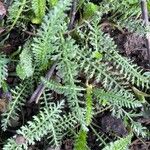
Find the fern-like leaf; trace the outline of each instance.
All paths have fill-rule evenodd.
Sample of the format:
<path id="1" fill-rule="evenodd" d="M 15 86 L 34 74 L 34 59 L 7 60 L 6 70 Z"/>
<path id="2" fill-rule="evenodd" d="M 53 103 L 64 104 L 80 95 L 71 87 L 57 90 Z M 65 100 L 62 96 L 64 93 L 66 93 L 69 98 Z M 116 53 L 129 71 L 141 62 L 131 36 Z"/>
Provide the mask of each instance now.
<path id="1" fill-rule="evenodd" d="M 137 134 L 137 136 L 141 136 L 143 138 L 147 137 L 147 135 L 148 131 L 146 127 L 142 126 L 142 124 L 138 122 L 132 121 L 132 125 L 131 126 L 133 130 L 133 132 Z"/>
<path id="2" fill-rule="evenodd" d="M 76 114 L 80 120 L 80 123 L 84 126 L 86 126 L 84 115 L 84 112 L 82 107 L 80 107 L 80 103 L 79 100 L 82 96 L 81 91 L 77 90 L 78 89 L 79 89 L 77 85 L 78 81 L 76 78 L 78 74 L 78 66 L 76 60 L 75 62 L 75 58 L 77 55 L 77 51 L 79 51 L 78 46 L 76 45 L 74 40 L 69 37 L 65 39 L 64 38 L 61 32 L 60 34 L 60 47 L 56 52 L 58 53 L 53 54 L 51 57 L 52 61 L 53 59 L 57 58 L 57 66 L 58 74 L 60 74 L 63 81 L 64 87 L 60 85 L 58 89 L 60 89 L 60 86 L 62 91 L 67 90 L 66 88 L 70 87 L 70 89 L 68 89 L 68 92 L 64 92 L 67 98 L 67 103 L 68 101 L 69 106 L 74 113 L 76 113 Z M 53 87 L 51 86 L 53 88 L 57 89 L 58 85 L 54 85 Z"/>
<path id="3" fill-rule="evenodd" d="M 48 81 L 46 79 L 42 78 L 41 77 L 42 81 L 46 87 L 60 94 L 63 94 L 67 96 L 67 95 L 72 93 L 74 91 L 72 90 L 81 91 L 85 91 L 85 89 L 81 87 L 73 87 L 70 85 L 65 85 L 65 86 L 59 83 L 57 83 L 57 82 L 52 80 Z"/>
<path id="4" fill-rule="evenodd" d="M 12 138 L 11 138 L 7 140 L 7 144 L 6 142 L 3 148 L 3 150 L 24 150 L 22 149 L 27 150 L 28 149 L 25 144 L 23 145 L 20 144 L 20 145 L 16 143 L 16 141 Z"/>
<path id="5" fill-rule="evenodd" d="M 46 6 L 46 0 L 32 0 L 32 8 L 34 12 L 35 16 L 36 17 L 32 19 L 32 23 L 36 23 L 37 24 L 41 23 L 42 20 L 45 14 Z"/>
<path id="6" fill-rule="evenodd" d="M 66 134 L 67 131 L 73 129 L 77 123 L 78 120 L 76 116 L 74 115 L 76 114 L 67 114 L 69 115 L 65 115 L 60 118 L 59 122 L 56 123 L 54 127 L 55 131 L 55 135 L 53 134 L 54 132 L 50 131 L 48 132 L 48 136 L 49 142 L 51 145 L 56 146 L 60 145 L 61 142 L 63 138 Z"/>
<path id="7" fill-rule="evenodd" d="M 59 34 L 57 34 L 63 30 L 64 33 L 67 29 L 67 26 L 64 20 L 66 17 L 66 13 L 65 15 L 64 11 L 68 10 L 69 7 L 71 3 L 71 0 L 65 0 L 63 1 L 58 2 L 58 3 L 54 8 L 54 9 L 49 12 L 48 15 L 46 15 L 40 29 L 39 29 L 37 34 L 38 36 L 33 39 L 32 48 L 32 49 L 35 59 L 36 64 L 41 68 L 39 69 L 44 69 L 48 67 L 50 61 L 50 57 L 52 53 L 58 49 L 60 42 L 58 36 L 59 38 Z"/>
<path id="8" fill-rule="evenodd" d="M 42 81 L 46 87 L 50 89 L 55 91 L 56 92 L 60 94 L 64 94 L 67 98 L 69 105 L 72 110 L 72 112 L 74 112 L 77 116 L 81 116 L 76 118 L 80 119 L 79 120 L 81 124 L 85 126 L 84 119 L 84 111 L 86 111 L 79 106 L 79 101 L 78 97 L 79 97 L 82 95 L 78 92 L 85 91 L 85 89 L 81 87 L 69 85 L 60 85 L 62 84 L 58 83 L 57 82 L 52 80 L 48 81 L 43 78 L 42 77 Z"/>
<path id="9" fill-rule="evenodd" d="M 30 48 L 31 48 L 30 44 L 32 43 L 28 42 L 24 45 L 24 48 L 21 53 L 20 56 L 20 60 L 18 65 L 17 66 L 16 70 L 17 74 L 21 79 L 26 79 L 24 78 L 28 77 L 32 76 L 34 71 L 32 63 L 32 56 L 30 52 Z"/>
<path id="10" fill-rule="evenodd" d="M 58 0 L 47 0 L 50 6 L 50 7 L 54 7 L 58 2 Z"/>
<path id="11" fill-rule="evenodd" d="M 78 57 L 76 57 L 78 62 L 79 62 L 80 68 L 82 71 L 83 69 L 88 78 L 93 78 L 94 76 L 98 82 L 100 81 L 102 82 L 104 87 L 109 90 L 114 88 L 126 94 L 132 98 L 133 96 L 133 94 L 129 91 L 127 90 L 128 84 L 129 83 L 125 82 L 123 78 L 117 72 L 113 72 L 113 66 L 108 63 L 107 63 L 110 59 L 109 55 L 111 55 L 113 51 L 117 50 L 116 49 L 116 46 L 113 40 L 108 36 L 103 33 L 100 29 L 98 24 L 99 22 L 99 17 L 97 17 L 95 21 L 93 21 L 90 25 L 88 22 L 88 30 L 90 27 L 89 35 L 89 39 L 87 39 L 93 47 L 91 48 L 87 47 L 88 45 L 85 46 L 77 53 Z M 101 57 L 93 56 L 93 53 L 96 53 L 101 54 Z"/>
<path id="12" fill-rule="evenodd" d="M 23 16 L 23 12 L 28 1 L 26 0 L 14 0 L 11 6 L 9 7 L 8 12 L 9 12 L 8 19 L 7 18 L 8 23 L 11 23 L 11 25 L 9 29 L 9 30 L 13 29 L 13 27 L 17 24 L 21 23 L 21 20 L 23 20 L 27 18 Z"/>
<path id="13" fill-rule="evenodd" d="M 6 56 L 2 54 L 0 54 L 0 89 L 2 86 L 2 84 L 5 79 L 6 81 L 6 78 L 8 74 L 7 67 L 8 59 L 6 59 Z"/>
<path id="14" fill-rule="evenodd" d="M 109 146 L 107 146 L 101 150 L 124 150 L 128 149 L 128 147 L 131 142 L 132 135 L 128 135 L 127 137 L 123 138 L 120 139 L 114 142 L 111 142 Z"/>
<path id="15" fill-rule="evenodd" d="M 94 94 L 96 97 L 100 102 L 104 100 L 108 102 L 109 104 L 120 107 L 125 107 L 130 109 L 134 109 L 139 107 L 143 107 L 142 106 L 141 102 L 133 98 L 132 99 L 126 95 L 121 92 L 117 91 L 107 91 L 107 92 L 101 89 L 96 89 L 95 91 L 94 89 Z"/>
<path id="16" fill-rule="evenodd" d="M 93 101 L 92 97 L 93 93 L 92 85 L 88 85 L 87 87 L 86 96 L 86 114 L 85 115 L 87 126 L 90 125 L 91 122 L 93 117 Z"/>
<path id="17" fill-rule="evenodd" d="M 145 76 L 141 73 L 144 71 L 137 66 L 138 65 L 132 64 L 132 62 L 128 59 L 123 57 L 116 52 L 118 51 L 114 51 L 114 54 L 110 55 L 111 59 L 112 57 L 113 62 L 117 69 L 119 69 L 120 73 L 124 75 L 124 76 L 129 82 L 130 80 L 132 84 L 136 84 L 138 86 L 142 86 L 143 88 L 146 87 L 148 88 L 150 86 L 150 82 L 149 78 Z"/>
<path id="18" fill-rule="evenodd" d="M 24 83 L 25 84 L 20 84 L 20 85 L 15 87 L 15 89 L 11 90 L 12 96 L 12 100 L 10 101 L 6 110 L 2 115 L 2 129 L 5 131 L 9 125 L 10 127 L 11 125 L 11 120 L 12 120 L 16 117 L 18 116 L 18 111 L 20 111 L 20 108 L 23 104 L 24 106 L 24 103 L 29 93 L 28 89 L 29 89 L 30 86 L 28 84 Z"/>
<path id="19" fill-rule="evenodd" d="M 88 146 L 87 145 L 87 132 L 82 130 L 80 130 L 76 138 L 74 146 L 74 150 L 89 150 Z"/>
<path id="20" fill-rule="evenodd" d="M 57 141 L 56 137 L 57 137 L 55 129 L 55 124 L 58 123 L 61 117 L 60 114 L 62 112 L 61 109 L 62 109 L 64 105 L 64 101 L 59 102 L 61 103 L 57 103 L 57 105 L 53 103 L 51 103 L 49 109 L 44 109 L 44 111 L 40 111 L 39 116 L 35 116 L 33 117 L 33 121 L 29 121 L 28 124 L 29 125 L 22 126 L 20 130 L 17 131 L 17 133 L 22 135 L 26 140 L 27 143 L 25 144 L 35 144 L 35 141 L 40 141 L 40 140 L 43 136 L 47 135 L 48 131 L 52 131 L 51 132 L 53 135 L 54 140 L 56 143 L 57 144 L 56 140 Z"/>

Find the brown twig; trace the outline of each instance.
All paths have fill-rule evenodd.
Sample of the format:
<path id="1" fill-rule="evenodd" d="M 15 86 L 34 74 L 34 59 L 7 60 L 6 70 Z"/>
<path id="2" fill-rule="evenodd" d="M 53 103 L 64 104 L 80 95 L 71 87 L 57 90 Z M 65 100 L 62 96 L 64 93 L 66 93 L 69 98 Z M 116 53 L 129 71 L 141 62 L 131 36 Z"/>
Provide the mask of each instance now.
<path id="1" fill-rule="evenodd" d="M 36 36 L 38 35 L 34 33 L 29 31 L 22 31 L 25 33 L 31 36 Z"/>
<path id="2" fill-rule="evenodd" d="M 72 8 L 71 9 L 71 13 L 70 22 L 68 26 L 68 30 L 72 30 L 73 28 L 75 17 L 77 9 L 77 1 L 79 0 L 73 0 Z"/>
<path id="3" fill-rule="evenodd" d="M 148 27 L 149 25 L 148 11 L 147 4 L 147 0 L 141 0 L 141 7 L 142 13 L 142 17 L 144 21 L 145 27 Z M 148 59 L 150 64 L 150 33 L 147 33 L 146 36 L 147 51 Z"/>
<path id="4" fill-rule="evenodd" d="M 31 103 L 35 101 L 37 104 L 39 100 L 39 99 L 43 92 L 45 87 L 43 83 L 40 83 L 40 86 L 39 84 L 36 90 L 35 90 L 31 97 L 29 101 L 29 103 Z M 45 77 L 45 79 L 49 80 L 52 76 L 56 66 L 56 63 L 53 64 L 53 65 L 47 73 Z"/>

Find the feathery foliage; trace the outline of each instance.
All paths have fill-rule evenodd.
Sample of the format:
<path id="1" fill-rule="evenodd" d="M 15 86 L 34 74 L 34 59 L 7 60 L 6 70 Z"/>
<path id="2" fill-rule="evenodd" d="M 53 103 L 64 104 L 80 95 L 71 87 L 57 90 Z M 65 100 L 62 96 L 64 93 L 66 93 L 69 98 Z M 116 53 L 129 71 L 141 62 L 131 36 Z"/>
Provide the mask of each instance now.
<path id="1" fill-rule="evenodd" d="M 48 0 L 48 2 L 51 7 L 55 6 L 58 2 L 58 0 Z"/>
<path id="2" fill-rule="evenodd" d="M 65 32 L 67 29 L 66 24 L 64 20 L 66 18 L 66 14 L 64 12 L 66 9 L 67 11 L 70 5 L 70 0 L 66 0 L 62 2 L 59 2 L 57 6 L 58 7 L 54 7 L 54 10 L 49 12 L 47 16 L 44 19 L 43 23 L 37 33 L 37 35 L 38 37 L 33 38 L 32 49 L 34 55 L 35 61 L 41 69 L 46 68 L 48 67 L 50 62 L 49 62 L 51 54 L 59 48 L 59 45 L 57 45 L 60 41 L 58 32 Z M 55 43 L 57 44 L 54 44 Z"/>
<path id="3" fill-rule="evenodd" d="M 103 16 L 108 15 L 108 19 L 116 23 L 115 27 L 121 28 L 125 27 L 129 29 L 135 25 L 134 29 L 141 32 L 143 28 L 139 19 L 139 11 L 138 2 L 111 0 L 108 1 L 104 0 L 97 5 L 88 1 L 82 1 L 79 9 L 83 4 L 83 18 L 86 20 L 79 21 L 79 26 L 68 32 L 68 26 L 69 18 L 67 14 L 71 7 L 72 0 L 34 0 L 31 2 L 27 0 L 14 1 L 12 7 L 9 8 L 9 14 L 8 23 L 12 22 L 10 29 L 24 20 L 29 19 L 32 23 L 41 24 L 37 31 L 36 36 L 26 42 L 19 56 L 19 60 L 16 69 L 17 75 L 22 80 L 21 84 L 11 91 L 13 98 L 8 104 L 8 108 L 2 115 L 2 128 L 5 132 L 11 124 L 12 120 L 17 116 L 21 108 L 26 102 L 32 93 L 32 90 L 36 88 L 41 78 L 41 84 L 45 88 L 39 101 L 40 105 L 40 109 L 39 114 L 34 116 L 32 120 L 17 130 L 17 134 L 24 138 L 24 142 L 17 145 L 16 137 L 8 139 L 7 143 L 3 147 L 4 150 L 23 149 L 28 149 L 30 145 L 34 145 L 37 141 L 41 141 L 42 138 L 46 138 L 50 146 L 54 147 L 61 145 L 64 136 L 78 128 L 79 132 L 77 135 L 74 146 L 74 150 L 88 150 L 87 142 L 88 132 L 91 128 L 101 144 L 106 146 L 103 150 L 111 149 L 113 150 L 126 149 L 131 142 L 131 135 L 121 138 L 107 146 L 109 140 L 104 133 L 98 132 L 93 128 L 96 114 L 109 110 L 113 115 L 126 121 L 126 126 L 131 126 L 130 132 L 136 134 L 136 136 L 145 137 L 148 135 L 147 128 L 140 123 L 136 121 L 137 117 L 141 116 L 142 106 L 146 101 L 142 102 L 136 99 L 136 96 L 131 86 L 136 86 L 140 89 L 149 90 L 150 84 L 149 77 L 145 75 L 143 70 L 127 58 L 123 57 L 119 52 L 114 40 L 107 34 L 103 32 L 101 23 L 103 20 Z M 0 55 L 0 87 L 7 75 L 7 60 L 4 55 Z M 46 71 L 54 62 L 56 65 L 54 76 L 50 79 L 43 77 Z M 46 10 L 48 3 L 50 6 L 50 10 Z M 127 27 L 125 24 L 128 19 L 129 21 Z M 57 95 L 56 98 L 52 95 Z M 98 112 L 94 113 L 95 109 Z M 135 19 L 134 23 L 132 19 Z M 81 21 L 82 25 L 80 26 Z"/>
<path id="4" fill-rule="evenodd" d="M 80 130 L 77 136 L 74 147 L 74 150 L 89 150 L 88 146 L 87 145 L 87 132 L 83 130 Z"/>
<path id="5" fill-rule="evenodd" d="M 126 79 L 132 83 L 133 85 L 136 84 L 138 86 L 140 86 L 144 88 L 145 87 L 149 88 L 150 85 L 149 78 L 143 74 L 143 70 L 135 64 L 131 64 L 133 63 L 129 60 L 130 59 L 124 58 L 116 52 L 114 50 L 114 54 L 109 56 L 112 58 L 113 62 L 117 69 L 119 69 L 121 74 L 123 74 L 125 79 Z"/>
<path id="6" fill-rule="evenodd" d="M 7 21 L 8 24 L 11 24 L 9 30 L 9 31 L 13 29 L 14 26 L 21 26 L 21 24 L 24 28 L 25 27 L 24 25 L 28 23 L 31 19 L 32 23 L 39 24 L 40 24 L 45 14 L 46 8 L 46 0 L 35 0 L 31 1 L 27 0 L 14 0 L 8 10 L 9 14 Z"/>
<path id="7" fill-rule="evenodd" d="M 93 51 L 91 48 L 87 47 L 82 48 L 79 54 L 78 52 L 78 56 L 79 55 L 77 58 L 80 64 L 82 70 L 82 68 L 84 69 L 84 73 L 89 77 L 87 78 L 91 78 L 95 76 L 97 82 L 101 81 L 103 82 L 103 86 L 109 90 L 113 88 L 114 88 L 131 97 L 133 97 L 133 95 L 126 89 L 127 85 L 125 84 L 127 84 L 122 78 L 122 76 L 120 76 L 112 71 L 113 67 L 112 69 L 113 66 L 111 66 L 105 61 L 109 61 L 110 57 L 109 56 L 116 48 L 116 46 L 111 38 L 103 33 L 100 29 L 98 25 L 98 18 L 95 22 L 94 20 L 91 24 L 93 25 L 89 25 L 91 30 L 89 33 L 89 41 L 92 46 L 93 46 Z M 102 58 L 97 58 L 94 56 L 93 58 L 93 52 L 96 53 L 97 53 L 103 56 Z"/>
<path id="8" fill-rule="evenodd" d="M 128 147 L 131 142 L 131 140 L 132 136 L 130 135 L 126 136 L 128 137 L 122 138 L 114 142 L 111 142 L 109 146 L 107 146 L 101 150 L 124 150 L 128 149 Z"/>
<path id="9" fill-rule="evenodd" d="M 21 53 L 20 56 L 20 60 L 17 66 L 16 70 L 17 74 L 21 79 L 26 79 L 24 78 L 28 77 L 32 76 L 34 71 L 32 63 L 32 56 L 30 52 L 30 48 L 31 48 L 30 42 L 27 42 L 24 46 L 24 48 Z"/>
<path id="10" fill-rule="evenodd" d="M 22 83 L 18 86 L 14 87 L 16 88 L 11 90 L 12 95 L 12 99 L 9 103 L 7 107 L 7 109 L 2 115 L 2 125 L 1 125 L 3 130 L 5 131 L 9 125 L 10 127 L 11 125 L 11 121 L 17 117 L 18 115 L 18 111 L 20 111 L 21 106 L 25 104 L 24 103 L 26 99 L 27 98 L 30 91 L 30 86 L 28 82 L 23 82 L 25 83 Z"/>
<path id="11" fill-rule="evenodd" d="M 3 148 L 3 150 L 21 150 L 26 149 L 28 148 L 24 145 L 18 145 L 14 139 L 12 138 L 13 139 L 8 139 L 8 141 L 7 142 Z"/>
<path id="12" fill-rule="evenodd" d="M 48 136 L 49 144 L 53 145 L 55 147 L 61 144 L 63 138 L 66 134 L 67 131 L 73 128 L 74 128 L 75 124 L 76 126 L 77 124 L 78 119 L 76 118 L 75 114 L 67 114 L 69 115 L 65 115 L 60 118 L 59 123 L 58 121 L 56 125 L 55 123 L 54 130 L 56 131 L 48 131 Z"/>
<path id="13" fill-rule="evenodd" d="M 84 9 L 83 17 L 84 19 L 88 19 L 95 14 L 98 9 L 98 6 L 90 2 L 89 2 L 85 4 Z"/>
<path id="14" fill-rule="evenodd" d="M 59 102 L 61 103 L 57 103 L 57 105 L 53 103 L 49 103 L 49 108 L 46 108 L 42 111 L 40 111 L 38 116 L 34 116 L 33 119 L 33 121 L 30 121 L 26 124 L 28 125 L 23 126 L 18 130 L 17 131 L 18 135 L 22 135 L 25 139 L 24 143 L 20 144 L 16 144 L 16 143 L 13 138 L 8 140 L 8 144 L 5 145 L 3 149 L 6 150 L 11 149 L 9 150 L 13 150 L 14 146 L 17 149 L 21 148 L 20 149 L 24 148 L 27 149 L 28 145 L 33 144 L 37 141 L 41 141 L 40 140 L 43 136 L 47 135 L 49 140 L 49 143 L 55 146 L 58 146 L 60 143 L 63 137 L 64 134 L 65 136 L 65 131 L 66 131 L 77 124 L 77 120 L 75 116 L 72 114 L 60 116 L 60 113 L 63 111 L 61 110 L 64 106 L 64 101 Z"/>
<path id="15" fill-rule="evenodd" d="M 130 108 L 134 109 L 140 107 L 142 107 L 142 105 L 140 101 L 134 99 L 134 98 L 132 99 L 119 91 L 107 91 L 107 92 L 102 89 L 95 89 L 94 92 L 94 94 L 99 101 L 101 103 L 104 99 L 106 102 L 106 103 L 116 106 L 129 108 L 130 110 Z"/>
<path id="16" fill-rule="evenodd" d="M 32 123 L 31 120 L 30 122 L 29 120 L 28 125 L 21 127 L 21 129 L 17 131 L 17 133 L 23 135 L 23 136 L 28 144 L 34 144 L 36 140 L 37 141 L 41 141 L 40 140 L 43 136 L 47 134 L 48 131 L 52 131 L 51 132 L 55 141 L 56 135 L 57 137 L 54 126 L 56 125 L 61 117 L 60 114 L 62 112 L 61 109 L 62 109 L 64 105 L 64 100 L 56 105 L 53 103 L 50 104 L 49 109 L 50 110 L 45 109 L 44 111 L 40 112 L 39 113 L 39 117 L 35 116 L 34 115 Z"/>
<path id="17" fill-rule="evenodd" d="M 110 19 L 111 22 L 115 22 L 119 27 L 123 28 L 127 28 L 129 31 L 138 33 L 139 34 L 143 35 L 147 32 L 146 31 L 145 27 L 144 27 L 141 19 L 139 19 L 140 13 L 141 15 L 141 10 L 139 6 L 139 0 L 132 1 L 130 0 L 125 1 L 117 0 L 109 0 L 109 3 L 108 0 L 103 0 L 100 6 L 100 10 L 104 13 L 102 14 L 109 14 L 111 12 L 112 14 L 114 14 L 107 18 Z"/>
<path id="18" fill-rule="evenodd" d="M 37 24 L 41 23 L 43 18 L 45 14 L 46 8 L 46 0 L 32 0 L 32 9 L 34 12 L 35 16 L 32 20 L 32 22 Z"/>
<path id="19" fill-rule="evenodd" d="M 4 79 L 5 81 L 8 74 L 7 67 L 8 60 L 5 55 L 1 54 L 0 55 L 0 89 L 2 86 L 2 84 L 4 81 Z"/>
<path id="20" fill-rule="evenodd" d="M 12 5 L 10 6 L 8 10 L 9 14 L 8 20 L 7 18 L 8 23 L 11 23 L 11 25 L 9 29 L 9 30 L 13 29 L 13 28 L 17 23 L 17 25 L 21 23 L 22 19 L 23 20 L 27 18 L 23 16 L 23 12 L 24 12 L 27 1 L 28 0 L 14 0 Z"/>
<path id="21" fill-rule="evenodd" d="M 85 113 L 86 122 L 87 126 L 90 125 L 91 121 L 92 123 L 93 113 L 93 101 L 92 96 L 93 92 L 92 87 L 91 85 L 87 85 L 86 94 L 86 115 Z"/>

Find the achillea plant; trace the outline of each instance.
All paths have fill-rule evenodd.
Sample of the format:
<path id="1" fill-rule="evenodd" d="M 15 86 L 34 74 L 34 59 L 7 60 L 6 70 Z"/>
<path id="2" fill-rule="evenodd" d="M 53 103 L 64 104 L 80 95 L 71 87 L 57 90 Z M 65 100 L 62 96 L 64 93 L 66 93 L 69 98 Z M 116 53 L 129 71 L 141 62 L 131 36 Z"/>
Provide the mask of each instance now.
<path id="1" fill-rule="evenodd" d="M 115 142 L 104 148 L 104 150 L 109 149 L 117 150 L 118 147 L 122 146 L 122 149 L 126 149 L 131 142 L 131 134 L 133 133 L 137 136 L 146 137 L 148 133 L 146 127 L 144 127 L 138 122 L 136 122 L 136 117 L 141 115 L 138 113 L 142 110 L 143 102 L 139 101 L 132 90 L 131 85 L 143 89 L 149 89 L 150 85 L 149 77 L 145 75 L 143 70 L 128 59 L 119 54 L 117 46 L 112 38 L 101 30 L 101 26 L 100 24 L 102 17 L 110 12 L 114 13 L 116 11 L 124 16 L 118 20 L 122 23 L 129 16 L 134 17 L 138 15 L 139 9 L 132 13 L 125 10 L 131 7 L 130 2 L 119 2 L 114 0 L 107 4 L 105 0 L 98 7 L 90 19 L 83 21 L 83 25 L 75 27 L 75 33 L 78 37 L 77 39 L 68 34 L 68 17 L 66 12 L 70 9 L 72 0 L 61 0 L 55 4 L 51 1 L 50 3 L 57 5 L 45 15 L 46 4 L 45 1 L 36 1 L 31 4 L 39 6 L 37 7 L 33 6 L 35 18 L 42 24 L 37 31 L 37 35 L 24 45 L 20 55 L 17 67 L 17 74 L 22 81 L 21 85 L 12 91 L 13 99 L 10 103 L 7 111 L 2 114 L 2 128 L 5 132 L 11 124 L 10 121 L 13 117 L 17 116 L 21 106 L 23 106 L 32 93 L 31 91 L 38 85 L 40 80 L 46 89 L 44 91 L 39 102 L 43 106 L 39 113 L 17 130 L 16 133 L 20 135 L 25 139 L 23 143 L 19 144 L 16 143 L 15 138 L 10 138 L 4 146 L 3 150 L 28 149 L 29 145 L 34 145 L 38 141 L 45 137 L 49 142 L 50 146 L 56 146 L 61 145 L 63 137 L 69 133 L 74 137 L 74 131 L 78 128 L 80 129 L 75 138 L 75 150 L 81 149 L 89 149 L 87 142 L 88 131 L 93 128 L 93 121 L 97 113 L 100 109 L 109 107 L 109 111 L 115 116 L 125 120 L 126 118 L 126 125 L 131 124 L 130 134 L 123 138 L 119 139 Z M 60 80 L 53 78 L 49 80 L 43 77 L 43 73 L 54 63 L 56 63 L 56 74 Z M 20 8 L 17 16 L 20 15 L 24 6 L 26 1 L 22 1 L 22 3 L 18 3 L 17 7 Z M 104 143 L 108 143 L 106 138 L 102 139 L 100 135 L 93 129 L 95 135 Z M 5 69 L 0 72 L 0 84 L 5 78 Z M 52 92 L 62 96 L 57 101 L 50 93 Z M 6 63 L 5 59 L 2 56 L 0 66 L 5 68 Z M 20 19 L 16 18 L 12 26 Z M 84 79 L 86 83 L 81 80 L 81 74 Z M 106 7 L 108 11 L 101 11 Z M 124 12 L 120 12 L 119 7 Z M 135 5 L 132 9 L 136 10 Z M 34 84 L 31 85 L 31 79 Z M 114 15 L 114 20 L 116 19 Z"/>

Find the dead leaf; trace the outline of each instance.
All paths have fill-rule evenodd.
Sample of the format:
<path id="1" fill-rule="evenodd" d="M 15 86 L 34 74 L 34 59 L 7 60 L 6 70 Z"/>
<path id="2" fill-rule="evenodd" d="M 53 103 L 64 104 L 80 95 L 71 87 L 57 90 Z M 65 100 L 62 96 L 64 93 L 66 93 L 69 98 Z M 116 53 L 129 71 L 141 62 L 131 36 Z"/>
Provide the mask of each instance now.
<path id="1" fill-rule="evenodd" d="M 47 150 L 60 150 L 60 146 L 58 146 L 54 148 L 48 147 Z"/>
<path id="2" fill-rule="evenodd" d="M 7 107 L 7 103 L 8 104 L 6 100 L 7 99 L 0 99 L 0 112 L 5 112 Z"/>
<path id="3" fill-rule="evenodd" d="M 0 34 L 4 32 L 6 30 L 4 28 L 0 28 Z"/>
<path id="4" fill-rule="evenodd" d="M 6 14 L 6 10 L 4 5 L 0 0 L 0 19 L 4 19 L 3 18 Z"/>
<path id="5" fill-rule="evenodd" d="M 25 144 L 26 143 L 26 139 L 21 135 L 17 135 L 15 140 L 16 142 L 16 144 L 21 145 L 21 144 Z"/>
<path id="6" fill-rule="evenodd" d="M 4 92 L 6 93 L 1 93 L 0 98 L 0 112 L 5 112 L 7 108 L 7 106 L 9 102 L 10 100 L 11 102 L 12 96 L 10 92 Z"/>
<path id="7" fill-rule="evenodd" d="M 123 122 L 120 118 L 116 118 L 116 117 L 109 114 L 104 116 L 103 116 L 101 120 L 101 126 L 103 131 L 107 133 L 114 133 L 118 136 L 122 137 L 127 135 L 128 133 L 128 132 Z"/>

